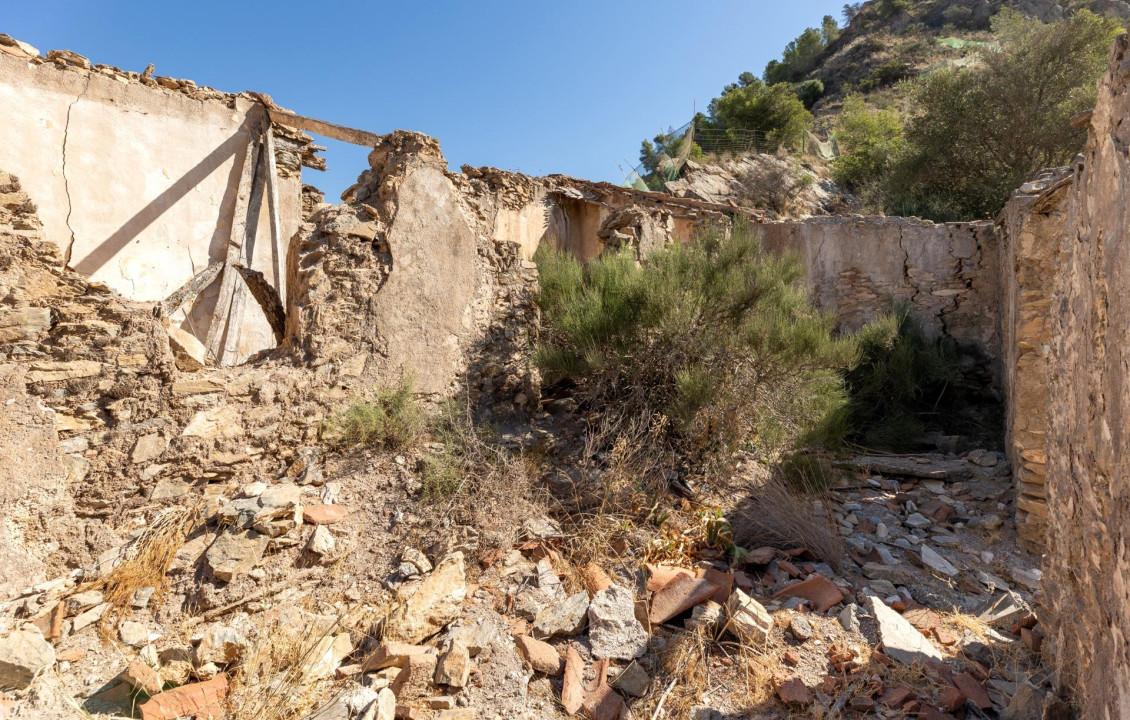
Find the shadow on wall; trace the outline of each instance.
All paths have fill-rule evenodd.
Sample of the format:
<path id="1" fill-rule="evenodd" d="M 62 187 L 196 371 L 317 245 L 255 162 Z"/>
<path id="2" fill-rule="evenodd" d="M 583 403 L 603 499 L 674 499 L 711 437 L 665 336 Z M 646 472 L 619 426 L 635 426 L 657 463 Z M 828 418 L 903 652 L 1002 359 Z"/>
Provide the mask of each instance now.
<path id="1" fill-rule="evenodd" d="M 87 255 L 74 265 L 73 269 L 90 278 L 114 258 L 149 227 L 226 163 L 234 158 L 226 180 L 225 189 L 221 197 L 217 223 L 208 244 L 208 257 L 193 270 L 198 272 L 209 264 L 224 259 L 233 224 L 237 193 L 243 166 L 247 159 L 248 141 L 252 127 L 261 121 L 262 113 L 253 111 L 247 114 L 239 128 L 190 170 L 162 192 Z M 202 341 L 212 320 L 218 298 L 218 283 L 214 282 L 195 297 L 184 310 L 187 330 Z"/>
<path id="2" fill-rule="evenodd" d="M 233 163 L 228 179 L 220 210 L 220 217 L 227 219 L 226 223 L 218 223 L 209 246 L 209 262 L 221 259 L 231 225 L 235 196 L 247 147 L 247 141 L 250 125 L 259 120 L 259 114 L 249 113 L 237 131 L 209 154 L 189 172 L 180 178 L 131 218 L 87 256 L 73 266 L 73 270 L 90 277 L 112 259 L 144 230 L 197 186 L 230 158 L 238 154 L 237 162 Z"/>

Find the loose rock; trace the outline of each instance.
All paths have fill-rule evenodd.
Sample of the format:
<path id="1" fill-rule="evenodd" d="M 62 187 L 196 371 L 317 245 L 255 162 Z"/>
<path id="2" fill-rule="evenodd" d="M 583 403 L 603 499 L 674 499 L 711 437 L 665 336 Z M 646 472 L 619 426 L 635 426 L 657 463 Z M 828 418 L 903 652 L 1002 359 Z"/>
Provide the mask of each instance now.
<path id="1" fill-rule="evenodd" d="M 635 616 L 634 598 L 630 590 L 618 585 L 614 584 L 594 596 L 588 608 L 589 636 L 594 657 L 599 658 L 630 660 L 640 656 L 647 650 L 648 634 Z"/>

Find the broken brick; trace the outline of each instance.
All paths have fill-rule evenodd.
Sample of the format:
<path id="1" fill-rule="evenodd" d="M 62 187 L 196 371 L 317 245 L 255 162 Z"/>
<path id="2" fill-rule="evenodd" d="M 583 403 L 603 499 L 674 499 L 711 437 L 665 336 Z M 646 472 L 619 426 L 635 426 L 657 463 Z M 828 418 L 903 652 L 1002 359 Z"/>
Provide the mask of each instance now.
<path id="1" fill-rule="evenodd" d="M 229 688 L 226 675 L 221 674 L 211 680 L 182 686 L 157 694 L 140 706 L 142 720 L 164 720 L 186 716 L 194 716 L 196 720 L 223 720 L 226 716 L 225 700 Z"/>
<path id="2" fill-rule="evenodd" d="M 893 687 L 885 690 L 879 699 L 879 703 L 890 708 L 900 708 L 915 697 L 913 691 L 905 687 Z"/>
<path id="3" fill-rule="evenodd" d="M 843 594 L 831 581 L 819 574 L 814 574 L 807 579 L 783 589 L 772 596 L 775 599 L 797 597 L 811 602 L 818 611 L 824 612 L 843 600 Z"/>
<path id="4" fill-rule="evenodd" d="M 814 700 L 814 693 L 806 686 L 801 678 L 797 677 L 793 677 L 777 684 L 776 693 L 783 703 L 792 707 L 800 707 L 810 705 Z"/>
<path id="5" fill-rule="evenodd" d="M 950 686 L 943 689 L 939 694 L 937 700 L 940 707 L 946 711 L 953 712 L 958 710 L 963 707 L 966 701 L 966 697 L 958 687 Z"/>
<path id="6" fill-rule="evenodd" d="M 569 645 L 566 654 L 561 700 L 564 708 L 569 715 L 574 715 L 582 708 L 585 695 L 583 684 L 584 666 L 583 660 L 575 648 Z"/>
<path id="7" fill-rule="evenodd" d="M 865 695 L 861 695 L 854 698 L 849 702 L 848 707 L 852 710 L 858 712 L 869 712 L 873 711 L 875 707 L 875 703 L 873 699 Z"/>
<path id="8" fill-rule="evenodd" d="M 588 695 L 584 700 L 583 709 L 586 716 L 591 720 L 615 720 L 619 717 L 624 704 L 622 698 L 609 685 L 602 685 Z"/>
<path id="9" fill-rule="evenodd" d="M 992 707 L 992 702 L 987 692 L 981 683 L 968 673 L 964 673 L 954 676 L 953 682 L 969 700 L 982 710 L 986 710 Z"/>
<path id="10" fill-rule="evenodd" d="M 663 589 L 655 594 L 652 598 L 649 620 L 651 624 L 656 625 L 663 623 L 710 598 L 719 590 L 718 586 L 707 580 L 694 578 L 689 575 L 679 575 Z"/>

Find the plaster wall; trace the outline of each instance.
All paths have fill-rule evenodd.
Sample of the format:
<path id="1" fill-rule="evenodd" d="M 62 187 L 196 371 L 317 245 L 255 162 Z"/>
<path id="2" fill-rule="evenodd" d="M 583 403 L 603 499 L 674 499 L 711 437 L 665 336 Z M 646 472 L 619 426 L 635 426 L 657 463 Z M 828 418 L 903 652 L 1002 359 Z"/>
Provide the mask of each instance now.
<path id="1" fill-rule="evenodd" d="M 929 337 L 949 336 L 967 348 L 975 348 L 992 360 L 999 358 L 999 282 L 997 240 L 990 223 L 959 223 L 937 224 L 910 218 L 882 217 L 831 217 L 760 223 L 764 247 L 775 253 L 796 253 L 802 258 L 816 305 L 836 313 L 843 329 L 855 330 L 889 307 L 892 300 L 905 304 Z"/>
<path id="2" fill-rule="evenodd" d="M 223 100 L 199 100 L 171 90 L 126 82 L 93 70 L 65 68 L 0 54 L 0 127 L 5 128 L 0 148 L 0 165 L 20 177 L 28 194 L 37 201 L 47 238 L 59 246 L 71 268 L 135 301 L 152 302 L 164 299 L 210 263 L 223 258 L 231 227 L 235 195 L 249 130 L 261 109 L 245 97 L 228 96 Z M 240 359 L 275 344 L 268 322 L 252 300 L 238 330 Z M 301 186 L 298 176 L 279 178 L 282 252 L 301 221 Z M 201 339 L 206 335 L 218 290 L 217 282 L 173 320 Z M 268 211 L 262 208 L 251 267 L 273 277 Z"/>

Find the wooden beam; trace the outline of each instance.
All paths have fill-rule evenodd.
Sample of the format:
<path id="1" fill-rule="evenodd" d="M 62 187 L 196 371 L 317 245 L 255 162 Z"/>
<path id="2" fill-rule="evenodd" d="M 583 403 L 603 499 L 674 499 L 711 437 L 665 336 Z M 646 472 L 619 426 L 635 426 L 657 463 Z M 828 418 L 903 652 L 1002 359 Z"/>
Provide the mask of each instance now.
<path id="1" fill-rule="evenodd" d="M 312 118 L 301 116 L 274 108 L 267 107 L 271 121 L 297 129 L 311 132 L 348 143 L 375 148 L 382 140 L 382 136 L 371 132 L 347 127 Z"/>
<path id="2" fill-rule="evenodd" d="M 224 266 L 222 261 L 215 261 L 175 291 L 161 303 L 163 311 L 166 316 L 171 316 L 186 303 L 191 301 L 212 283 L 219 275 Z"/>
<path id="3" fill-rule="evenodd" d="M 221 285 L 204 344 L 213 359 L 219 361 L 224 351 L 222 344 L 225 329 L 230 325 L 229 320 L 239 278 L 239 274 L 232 266 L 240 261 L 246 236 L 249 203 L 258 157 L 263 124 L 261 119 L 249 126 L 249 137 L 236 194 L 228 243 L 225 252 Z"/>
<path id="4" fill-rule="evenodd" d="M 245 235 L 242 250 L 242 258 L 229 265 L 226 271 L 239 271 L 235 266 L 240 263 L 250 267 L 253 262 L 259 222 L 267 180 L 267 171 L 268 157 L 265 139 L 270 124 L 264 123 L 259 136 L 258 153 L 256 160 L 251 192 L 248 201 L 245 225 Z M 230 366 L 238 363 L 238 349 L 239 329 L 242 324 L 249 289 L 241 275 L 239 281 L 235 282 L 227 325 L 228 329 L 222 351 L 218 358 L 219 366 Z"/>
<path id="5" fill-rule="evenodd" d="M 285 287 L 286 281 L 285 272 L 285 250 L 283 244 L 279 203 L 278 180 L 275 153 L 275 146 L 272 128 L 269 124 L 265 132 L 265 148 L 267 163 L 266 185 L 268 202 L 271 237 L 272 266 L 274 273 L 274 287 L 280 301 L 285 302 Z"/>

